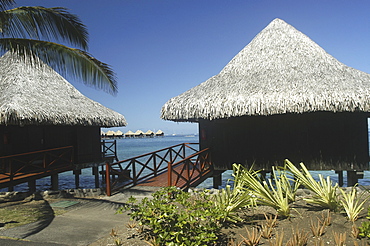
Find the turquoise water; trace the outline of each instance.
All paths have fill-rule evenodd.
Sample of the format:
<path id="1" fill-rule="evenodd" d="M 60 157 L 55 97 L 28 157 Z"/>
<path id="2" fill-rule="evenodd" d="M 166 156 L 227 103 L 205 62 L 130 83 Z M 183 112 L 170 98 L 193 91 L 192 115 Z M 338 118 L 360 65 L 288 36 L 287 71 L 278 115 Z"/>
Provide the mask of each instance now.
<path id="1" fill-rule="evenodd" d="M 166 137 L 150 138 L 117 139 L 117 152 L 119 160 L 123 160 L 172 146 L 181 143 L 198 143 L 198 136 L 164 136 Z M 94 178 L 91 168 L 82 169 L 82 173 L 80 176 L 80 188 L 94 188 Z M 64 172 L 59 175 L 59 189 L 64 189 L 75 188 L 74 180 L 74 176 L 72 172 Z M 318 179 L 318 174 L 322 173 L 325 177 L 329 175 L 334 182 L 338 182 L 338 177 L 334 171 L 311 171 L 314 178 Z M 47 177 L 42 179 L 37 180 L 36 185 L 38 190 L 46 190 L 50 188 L 50 178 Z M 359 180 L 359 185 L 370 185 L 370 171 L 364 171 L 364 179 Z M 232 171 L 230 170 L 223 173 L 222 178 L 223 183 L 221 187 L 225 187 L 226 183 L 232 178 Z M 197 187 L 204 188 L 212 188 L 212 179 L 210 178 L 205 181 Z M 15 187 L 15 190 L 20 191 L 25 191 L 28 189 L 27 184 L 21 184 Z M 346 186 L 346 177 L 344 177 L 344 186 Z M 0 191 L 5 191 L 8 189 L 1 189 Z M 346 175 L 344 171 L 344 176 Z"/>

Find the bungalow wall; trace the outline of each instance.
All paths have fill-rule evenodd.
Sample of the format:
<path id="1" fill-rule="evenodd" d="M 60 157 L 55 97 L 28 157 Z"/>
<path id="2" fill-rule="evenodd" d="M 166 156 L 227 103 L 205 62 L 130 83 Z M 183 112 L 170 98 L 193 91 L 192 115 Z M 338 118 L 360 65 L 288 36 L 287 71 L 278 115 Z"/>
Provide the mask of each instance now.
<path id="1" fill-rule="evenodd" d="M 272 165 L 281 165 L 286 158 L 297 164 L 302 161 L 310 170 L 369 170 L 369 153 L 367 117 L 370 115 L 362 113 L 344 113 L 317 112 L 302 114 L 291 114 L 268 116 L 245 116 L 211 121 L 203 120 L 199 121 L 200 142 L 201 148 L 210 147 L 213 162 L 216 170 L 230 170 L 233 163 L 241 163 L 248 168 L 253 164 L 255 169 L 263 169 L 270 172 Z"/>
<path id="2" fill-rule="evenodd" d="M 0 156 L 16 154 L 35 151 L 68 146 L 74 146 L 74 157 L 75 163 L 97 162 L 101 161 L 100 131 L 100 127 L 96 126 L 33 126 L 0 126 L 0 135 L 3 139 L 0 139 Z"/>

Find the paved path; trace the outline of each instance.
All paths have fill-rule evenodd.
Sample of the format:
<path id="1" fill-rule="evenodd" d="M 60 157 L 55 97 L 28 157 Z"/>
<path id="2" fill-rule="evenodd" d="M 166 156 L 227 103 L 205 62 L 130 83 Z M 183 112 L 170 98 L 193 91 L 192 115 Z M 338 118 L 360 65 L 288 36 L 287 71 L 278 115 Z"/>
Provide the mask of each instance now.
<path id="1" fill-rule="evenodd" d="M 51 220 L 47 221 L 41 221 L 22 226 L 17 227 L 6 230 L 0 231 L 0 236 L 23 239 L 28 241 L 0 239 L 0 245 L 42 245 L 46 246 L 59 245 L 68 245 L 73 246 L 88 245 L 98 240 L 99 238 L 106 237 L 114 227 L 126 224 L 130 218 L 125 214 L 116 214 L 117 209 L 132 195 L 139 199 L 150 195 L 159 188 L 149 187 L 132 188 L 123 192 L 114 195 L 110 197 L 105 197 L 101 199 L 92 199 L 76 198 L 75 201 L 79 201 L 79 204 L 73 206 L 65 213 L 55 217 Z"/>

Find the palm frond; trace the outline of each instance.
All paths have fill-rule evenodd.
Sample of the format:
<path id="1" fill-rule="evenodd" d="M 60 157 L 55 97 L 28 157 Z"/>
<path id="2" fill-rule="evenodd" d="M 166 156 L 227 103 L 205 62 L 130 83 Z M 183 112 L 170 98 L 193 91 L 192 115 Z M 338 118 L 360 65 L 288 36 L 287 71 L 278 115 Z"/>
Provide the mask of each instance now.
<path id="1" fill-rule="evenodd" d="M 77 16 L 68 12 L 66 8 L 60 7 L 49 8 L 41 7 L 27 7 L 20 7 L 4 11 L 8 21 L 2 27 L 2 33 L 4 37 L 20 38 L 43 39 L 49 41 L 64 41 L 81 48 L 87 50 L 88 34 L 86 27 Z"/>
<path id="2" fill-rule="evenodd" d="M 15 1 L 13 0 L 0 0 L 0 11 L 3 11 L 10 7 L 12 7 L 15 3 Z"/>
<path id="3" fill-rule="evenodd" d="M 0 40 L 0 52 L 12 51 L 18 54 L 25 59 L 36 56 L 61 74 L 67 76 L 77 79 L 82 79 L 86 85 L 90 85 L 96 88 L 102 89 L 112 94 L 117 94 L 117 84 L 115 74 L 109 65 L 98 60 L 85 51 L 68 47 L 63 45 L 51 42 L 37 40 L 25 39 L 4 38 Z"/>

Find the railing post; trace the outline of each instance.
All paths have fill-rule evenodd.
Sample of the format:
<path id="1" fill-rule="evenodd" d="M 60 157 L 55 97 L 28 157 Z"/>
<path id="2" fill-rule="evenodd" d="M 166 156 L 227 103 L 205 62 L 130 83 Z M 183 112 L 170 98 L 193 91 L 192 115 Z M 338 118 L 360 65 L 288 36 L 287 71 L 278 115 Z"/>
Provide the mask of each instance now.
<path id="1" fill-rule="evenodd" d="M 138 180 L 137 179 L 136 169 L 135 160 L 137 159 L 133 159 L 129 162 L 131 162 L 132 170 L 133 184 L 136 185 L 137 185 Z"/>
<path id="2" fill-rule="evenodd" d="M 116 140 L 114 140 L 114 153 L 116 161 L 118 161 L 117 152 L 117 147 Z"/>
<path id="3" fill-rule="evenodd" d="M 108 161 L 104 164 L 106 164 L 106 192 L 107 196 L 111 196 L 111 189 L 110 174 L 110 165 Z"/>
<path id="4" fill-rule="evenodd" d="M 168 162 L 168 186 L 172 186 L 172 162 L 170 162 L 172 161 Z"/>
<path id="5" fill-rule="evenodd" d="M 187 180 L 187 190 L 190 186 L 190 165 L 191 161 L 190 160 L 186 160 L 185 163 L 186 166 L 184 167 L 188 170 L 186 170 L 187 178 L 186 176 Z"/>
<path id="6" fill-rule="evenodd" d="M 102 140 L 101 145 L 101 151 L 102 157 L 104 160 L 105 156 L 105 140 Z"/>
<path id="7" fill-rule="evenodd" d="M 151 155 L 153 156 L 153 162 L 154 176 L 157 176 L 157 165 L 156 160 L 157 156 L 155 154 Z"/>
<path id="8" fill-rule="evenodd" d="M 10 180 L 9 184 L 10 182 L 10 186 L 8 186 L 8 190 L 9 192 L 14 191 L 13 182 L 14 175 L 13 172 L 12 162 L 13 161 L 9 160 L 9 168 Z"/>
<path id="9" fill-rule="evenodd" d="M 184 142 L 182 148 L 183 146 L 183 158 L 182 156 L 183 159 L 186 158 L 186 146 Z"/>

